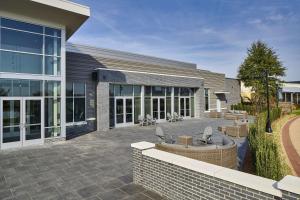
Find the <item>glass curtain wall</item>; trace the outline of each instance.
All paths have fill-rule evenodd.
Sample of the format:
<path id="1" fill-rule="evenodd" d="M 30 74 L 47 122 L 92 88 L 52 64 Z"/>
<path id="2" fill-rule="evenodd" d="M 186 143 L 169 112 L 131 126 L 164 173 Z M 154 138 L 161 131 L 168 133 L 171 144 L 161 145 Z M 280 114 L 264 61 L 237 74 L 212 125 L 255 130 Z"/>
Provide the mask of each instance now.
<path id="1" fill-rule="evenodd" d="M 8 78 L 13 74 L 20 73 L 24 74 L 24 79 L 0 79 L 0 97 L 6 96 L 9 97 L 19 97 L 44 96 L 45 120 L 45 137 L 55 137 L 60 136 L 61 132 L 61 59 L 62 31 L 59 29 L 18 21 L 6 18 L 0 17 L 0 72 L 7 73 Z M 43 75 L 40 81 L 36 77 L 31 75 Z"/>

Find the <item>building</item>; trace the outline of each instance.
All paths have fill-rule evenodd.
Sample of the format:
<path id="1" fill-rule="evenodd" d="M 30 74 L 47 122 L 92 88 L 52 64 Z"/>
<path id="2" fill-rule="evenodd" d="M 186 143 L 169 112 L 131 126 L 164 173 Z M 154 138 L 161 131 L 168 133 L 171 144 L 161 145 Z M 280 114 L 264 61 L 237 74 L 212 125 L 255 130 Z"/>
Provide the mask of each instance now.
<path id="1" fill-rule="evenodd" d="M 107 130 L 111 128 L 135 125 L 138 121 L 139 115 L 143 116 L 149 114 L 160 122 L 166 121 L 167 113 L 177 112 L 185 118 L 200 118 L 212 110 L 221 111 L 240 101 L 239 81 L 225 78 L 226 75 L 197 69 L 196 64 L 188 63 L 118 51 L 67 43 L 67 41 L 90 16 L 90 11 L 88 7 L 64 0 L 11 0 L 1 2 L 0 13 L 0 113 L 0 148 L 20 147 L 35 144 L 41 144 L 73 137 L 79 134 L 97 130 Z"/>
<path id="2" fill-rule="evenodd" d="M 283 102 L 288 102 L 300 105 L 300 81 L 295 81 L 291 82 L 287 82 L 283 83 L 283 84 L 279 93 L 279 100 Z"/>

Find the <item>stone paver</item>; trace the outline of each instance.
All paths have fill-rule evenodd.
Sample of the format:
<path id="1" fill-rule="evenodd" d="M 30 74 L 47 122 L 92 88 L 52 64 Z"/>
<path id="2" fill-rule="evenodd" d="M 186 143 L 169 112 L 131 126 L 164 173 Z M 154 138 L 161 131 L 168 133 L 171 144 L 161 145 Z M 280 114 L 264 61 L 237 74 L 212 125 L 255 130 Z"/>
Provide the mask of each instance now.
<path id="1" fill-rule="evenodd" d="M 46 200 L 54 199 L 58 199 L 62 200 L 67 199 L 77 200 L 90 199 L 100 200 L 113 199 L 143 199 L 147 200 L 162 199 L 159 195 L 146 190 L 132 183 L 132 175 L 131 152 L 130 144 L 136 142 L 145 141 L 154 142 L 157 140 L 155 136 L 155 126 L 147 127 L 132 127 L 115 129 L 105 132 L 95 132 L 64 142 L 57 144 L 50 144 L 41 146 L 11 150 L 0 151 L 0 199 L 8 200 L 9 199 L 40 199 Z M 192 135 L 197 133 L 203 131 L 205 127 L 211 125 L 216 132 L 218 126 L 229 124 L 233 122 L 220 119 L 193 119 L 182 122 L 160 124 L 164 131 L 170 134 L 177 135 Z M 241 140 L 238 146 L 243 147 L 243 140 Z"/>

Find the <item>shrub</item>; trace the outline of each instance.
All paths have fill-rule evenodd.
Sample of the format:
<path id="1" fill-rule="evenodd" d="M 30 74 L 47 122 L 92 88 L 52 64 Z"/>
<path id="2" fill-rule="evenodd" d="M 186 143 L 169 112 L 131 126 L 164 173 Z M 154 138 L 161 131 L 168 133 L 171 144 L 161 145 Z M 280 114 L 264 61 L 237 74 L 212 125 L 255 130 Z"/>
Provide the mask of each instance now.
<path id="1" fill-rule="evenodd" d="M 247 111 L 247 113 L 251 115 L 255 115 L 255 106 L 251 104 L 239 103 L 235 105 L 231 105 L 231 110 L 240 110 Z"/>
<path id="2" fill-rule="evenodd" d="M 248 137 L 250 148 L 253 154 L 255 170 L 257 175 L 268 178 L 272 179 L 279 180 L 285 175 L 284 169 L 280 153 L 279 148 L 273 135 L 269 135 L 265 133 L 265 130 L 267 113 L 263 112 L 258 115 L 255 124 L 250 125 Z M 281 113 L 280 108 L 274 108 L 270 113 L 270 118 L 272 122 L 281 117 Z"/>

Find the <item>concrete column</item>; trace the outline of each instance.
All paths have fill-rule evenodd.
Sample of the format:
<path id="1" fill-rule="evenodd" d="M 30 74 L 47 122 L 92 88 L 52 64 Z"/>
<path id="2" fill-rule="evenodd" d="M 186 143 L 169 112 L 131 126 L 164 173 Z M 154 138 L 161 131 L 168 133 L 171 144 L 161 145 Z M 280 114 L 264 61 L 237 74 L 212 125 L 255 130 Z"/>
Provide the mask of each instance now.
<path id="1" fill-rule="evenodd" d="M 109 83 L 105 82 L 98 82 L 97 87 L 97 131 L 105 131 L 109 130 Z"/>
<path id="2" fill-rule="evenodd" d="M 289 102 L 293 103 L 293 93 L 290 93 L 291 101 Z"/>
<path id="3" fill-rule="evenodd" d="M 199 118 L 204 117 L 205 104 L 204 95 L 204 88 L 205 87 L 201 86 L 200 87 L 196 89 L 194 96 L 195 106 L 195 118 Z"/>

